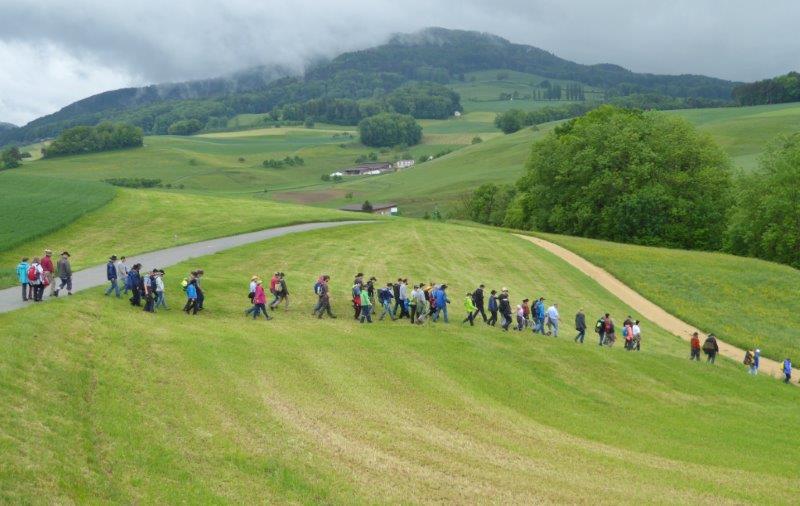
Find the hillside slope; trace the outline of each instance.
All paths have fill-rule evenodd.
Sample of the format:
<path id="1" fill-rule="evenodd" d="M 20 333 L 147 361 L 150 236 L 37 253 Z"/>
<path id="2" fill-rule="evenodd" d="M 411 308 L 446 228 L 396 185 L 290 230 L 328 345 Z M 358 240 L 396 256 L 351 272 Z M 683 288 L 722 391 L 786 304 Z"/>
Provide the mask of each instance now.
<path id="1" fill-rule="evenodd" d="M 200 265 L 206 270 L 207 311 L 193 318 L 176 310 L 150 315 L 90 292 L 0 317 L 4 353 L 0 359 L 0 447 L 3 453 L 0 493 L 3 502 L 179 502 L 300 502 L 309 503 L 442 502 L 597 502 L 643 502 L 657 497 L 667 503 L 792 502 L 800 453 L 793 430 L 799 415 L 796 391 L 767 378 L 750 378 L 732 362 L 710 366 L 688 362 L 684 344 L 646 323 L 642 353 L 572 343 L 567 321 L 559 340 L 458 324 L 460 295 L 480 282 L 509 286 L 513 298 L 543 294 L 559 304 L 566 319 L 580 304 L 592 316 L 606 310 L 621 315 L 630 312 L 607 292 L 550 254 L 502 232 L 427 223 L 400 221 L 285 237 L 193 261 L 168 272 L 168 304 L 181 304 L 177 282 L 186 270 Z M 349 279 L 358 269 L 386 280 L 398 275 L 451 282 L 451 323 L 416 328 L 403 321 L 355 325 L 348 316 Z M 286 271 L 293 295 L 290 311 L 277 311 L 272 322 L 244 320 L 246 282 L 254 272 Z M 323 270 L 331 274 L 337 321 L 311 319 L 311 281 Z M 531 272 L 547 272 L 535 286 L 528 283 Z M 62 322 L 54 334 L 52 321 Z"/>

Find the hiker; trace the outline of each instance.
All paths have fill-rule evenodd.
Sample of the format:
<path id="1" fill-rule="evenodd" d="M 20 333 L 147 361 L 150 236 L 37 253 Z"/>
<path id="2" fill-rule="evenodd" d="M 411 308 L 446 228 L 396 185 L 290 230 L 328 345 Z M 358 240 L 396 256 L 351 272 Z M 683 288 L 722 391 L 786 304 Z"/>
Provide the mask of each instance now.
<path id="1" fill-rule="evenodd" d="M 50 286 L 50 296 L 54 296 L 55 288 L 53 275 L 54 271 L 54 266 L 52 260 L 52 251 L 49 249 L 45 249 L 44 253 L 44 257 L 42 257 L 40 262 L 43 272 L 43 283 L 42 292 L 44 291 L 44 287 Z"/>
<path id="2" fill-rule="evenodd" d="M 142 287 L 145 300 L 145 304 L 143 310 L 146 312 L 155 312 L 154 304 L 155 306 L 156 273 L 156 269 L 152 269 L 143 279 Z"/>
<path id="3" fill-rule="evenodd" d="M 195 272 L 195 284 L 197 293 L 196 304 L 198 312 L 204 310 L 204 301 L 205 297 L 204 295 L 204 291 L 201 287 L 200 281 L 204 274 L 204 270 L 200 269 Z"/>
<path id="4" fill-rule="evenodd" d="M 578 333 L 574 339 L 575 342 L 580 342 L 580 344 L 583 344 L 585 335 L 586 327 L 585 315 L 581 307 L 575 317 L 575 328 Z"/>
<path id="5" fill-rule="evenodd" d="M 264 289 L 262 280 L 258 279 L 256 282 L 256 286 L 253 301 L 254 303 L 253 320 L 257 319 L 258 315 L 263 312 L 266 320 L 272 320 L 267 311 L 266 302 L 266 293 Z"/>
<path id="6" fill-rule="evenodd" d="M 132 297 L 129 299 L 132 305 L 137 306 L 141 305 L 140 279 L 140 274 L 141 264 L 138 263 L 133 265 L 128 274 L 127 285 L 132 293 Z"/>
<path id="7" fill-rule="evenodd" d="M 285 274 L 281 272 L 277 274 L 279 278 L 276 287 L 276 300 L 270 304 L 270 308 L 274 309 L 278 307 L 281 301 L 284 301 L 284 307 L 287 311 L 289 306 L 289 302 L 288 295 L 289 297 L 288 287 L 285 278 Z"/>
<path id="8" fill-rule="evenodd" d="M 29 294 L 30 286 L 27 274 L 29 266 L 28 257 L 23 257 L 17 267 L 16 270 L 17 277 L 21 285 L 22 289 L 22 300 L 25 302 L 29 300 Z"/>
<path id="9" fill-rule="evenodd" d="M 490 295 L 488 301 L 488 309 L 490 313 L 490 317 L 486 323 L 491 326 L 495 326 L 497 321 L 498 309 L 498 304 L 497 299 L 496 290 L 491 290 Z"/>
<path id="10" fill-rule="evenodd" d="M 273 295 L 273 299 L 270 303 L 270 307 L 273 307 L 279 302 L 280 298 L 279 284 L 280 280 L 280 272 L 276 271 L 273 275 L 270 280 L 269 287 L 269 292 Z"/>
<path id="11" fill-rule="evenodd" d="M 516 306 L 516 319 L 517 325 L 515 330 L 522 331 L 525 325 L 524 309 L 521 304 Z"/>
<path id="12" fill-rule="evenodd" d="M 408 316 L 407 303 L 407 299 L 408 297 L 406 281 L 402 278 L 398 278 L 397 282 L 392 287 L 392 292 L 395 303 L 392 313 L 396 318 L 402 318 Z M 399 317 L 397 313 L 399 308 L 400 312 Z"/>
<path id="13" fill-rule="evenodd" d="M 128 268 L 126 264 L 126 257 L 122 256 L 119 260 L 116 261 L 115 266 L 117 273 L 117 282 L 122 281 L 125 295 L 127 295 L 129 288 L 127 284 Z"/>
<path id="14" fill-rule="evenodd" d="M 760 364 L 760 349 L 756 348 L 754 352 L 752 361 L 750 365 L 749 372 L 752 375 L 757 375 Z"/>
<path id="15" fill-rule="evenodd" d="M 109 260 L 106 266 L 106 273 L 107 279 L 110 283 L 109 288 L 105 292 L 106 297 L 113 291 L 115 291 L 116 298 L 120 298 L 120 290 L 118 282 L 119 270 L 116 263 L 117 259 L 116 255 L 112 255 Z"/>
<path id="16" fill-rule="evenodd" d="M 393 322 L 396 318 L 392 310 L 391 304 L 394 297 L 394 285 L 391 283 L 387 283 L 387 285 L 379 290 L 378 300 L 381 305 L 383 310 L 379 318 L 381 322 L 387 314 L 388 314 Z"/>
<path id="17" fill-rule="evenodd" d="M 430 281 L 428 285 L 423 289 L 423 295 L 424 293 L 427 309 L 427 317 L 433 317 L 436 309 L 436 303 L 434 293 L 433 293 L 436 288 L 435 282 Z"/>
<path id="18" fill-rule="evenodd" d="M 616 338 L 615 333 L 615 325 L 609 313 L 606 313 L 605 316 L 603 326 L 604 324 L 604 338 L 603 343 L 604 345 L 613 346 Z"/>
<path id="19" fill-rule="evenodd" d="M 42 301 L 46 278 L 43 268 L 40 263 L 40 259 L 38 257 L 34 257 L 32 262 L 29 266 L 26 274 L 29 284 L 32 288 L 33 292 L 33 301 L 38 303 Z"/>
<path id="20" fill-rule="evenodd" d="M 641 329 L 639 320 L 635 320 L 632 328 L 633 336 L 633 347 L 636 351 L 640 351 L 641 339 Z"/>
<path id="21" fill-rule="evenodd" d="M 511 323 L 511 307 L 508 293 L 508 289 L 504 287 L 498 297 L 498 301 L 499 311 L 503 319 L 502 324 L 503 331 L 507 331 Z"/>
<path id="22" fill-rule="evenodd" d="M 549 329 L 551 330 L 554 337 L 558 337 L 559 321 L 558 305 L 555 302 L 547 311 L 547 318 L 549 322 Z M 550 330 L 547 335 L 550 335 Z"/>
<path id="23" fill-rule="evenodd" d="M 371 315 L 372 305 L 368 287 L 362 285 L 360 292 L 360 304 L 361 308 L 359 321 L 363 324 L 366 320 L 368 323 L 372 323 Z"/>
<path id="24" fill-rule="evenodd" d="M 702 348 L 704 352 L 707 356 L 707 363 L 714 364 L 716 355 L 719 351 L 719 347 L 716 338 L 714 334 L 710 334 L 705 341 Z"/>
<path id="25" fill-rule="evenodd" d="M 701 347 L 698 332 L 694 332 L 691 339 L 690 344 L 691 355 L 690 356 L 690 360 L 694 360 L 699 361 L 700 359 L 700 355 Z"/>
<path id="26" fill-rule="evenodd" d="M 484 307 L 484 291 L 485 285 L 481 283 L 478 288 L 472 293 L 472 300 L 476 308 L 476 309 L 473 315 L 473 319 L 479 314 L 482 316 L 484 323 L 488 323 L 488 319 L 485 312 Z"/>
<path id="27" fill-rule="evenodd" d="M 67 288 L 68 295 L 72 295 L 72 273 L 70 261 L 69 262 L 70 255 L 67 251 L 63 251 L 58 260 L 56 266 L 56 274 L 60 281 L 60 285 L 53 293 L 54 297 L 58 297 L 60 291 L 65 287 Z"/>
<path id="28" fill-rule="evenodd" d="M 316 312 L 319 319 L 321 319 L 324 311 L 326 312 L 330 318 L 337 318 L 332 312 L 330 303 L 329 284 L 330 276 L 324 274 L 321 278 L 319 288 L 319 300 L 317 305 L 318 309 Z"/>
<path id="29" fill-rule="evenodd" d="M 191 276 L 186 285 L 185 290 L 187 298 L 187 302 L 182 310 L 188 314 L 196 315 L 198 311 L 197 300 L 198 293 L 197 290 L 197 280 L 194 271 Z M 136 267 L 134 265 L 134 270 Z"/>
<path id="30" fill-rule="evenodd" d="M 412 324 L 416 323 L 417 307 L 417 293 L 419 289 L 419 285 L 414 284 L 408 298 L 409 314 L 410 323 Z"/>
<path id="31" fill-rule="evenodd" d="M 436 311 L 433 317 L 433 321 L 438 321 L 439 315 L 443 313 L 443 318 L 445 323 L 449 323 L 448 316 L 447 305 L 450 301 L 446 293 L 447 285 L 442 283 L 437 290 L 434 290 L 434 294 L 436 305 Z"/>
<path id="32" fill-rule="evenodd" d="M 464 304 L 467 314 L 466 318 L 462 322 L 462 324 L 468 321 L 470 324 L 470 326 L 474 326 L 474 317 L 478 312 L 473 300 L 474 294 L 467 292 L 466 296 L 464 300 Z"/>
<path id="33" fill-rule="evenodd" d="M 631 351 L 633 347 L 633 323 L 629 317 L 625 322 L 623 329 L 623 336 L 625 340 L 625 350 Z"/>
<path id="34" fill-rule="evenodd" d="M 752 364 L 753 358 L 753 353 L 750 349 L 746 350 L 745 355 L 743 360 L 743 364 L 748 367 L 748 371 Z"/>
<path id="35" fill-rule="evenodd" d="M 545 329 L 544 327 L 546 315 L 545 301 L 545 297 L 540 297 L 538 301 L 535 302 L 534 307 L 534 318 L 535 322 L 533 330 L 534 333 L 538 332 L 545 336 Z"/>
<path id="36" fill-rule="evenodd" d="M 603 346 L 605 343 L 605 317 L 600 317 L 597 321 L 595 325 L 595 331 L 599 337 L 599 346 Z"/>
<path id="37" fill-rule="evenodd" d="M 156 270 L 156 279 L 155 292 L 156 296 L 155 307 L 157 310 L 160 306 L 168 310 L 165 300 L 165 288 L 163 278 L 166 272 L 162 269 Z"/>
<path id="38" fill-rule="evenodd" d="M 523 314 L 523 328 L 527 327 L 531 313 L 529 303 L 529 299 L 525 298 L 522 302 L 521 307 Z"/>
<path id="39" fill-rule="evenodd" d="M 248 288 L 248 298 L 252 306 L 243 313 L 247 316 L 251 314 L 255 315 L 258 309 L 255 304 L 255 298 L 257 286 L 260 279 L 258 275 L 253 275 L 249 283 Z"/>
<path id="40" fill-rule="evenodd" d="M 784 379 L 784 383 L 789 384 L 791 380 L 792 366 L 791 360 L 788 357 L 784 360 L 783 365 L 783 373 L 785 377 Z"/>
<path id="41" fill-rule="evenodd" d="M 375 298 L 375 284 L 377 283 L 377 279 L 374 277 L 370 277 L 366 284 L 366 290 L 368 294 L 370 301 L 374 300 Z"/>
<path id="42" fill-rule="evenodd" d="M 361 289 L 362 283 L 359 281 L 353 284 L 352 291 L 352 299 L 354 311 L 354 319 L 360 320 L 361 306 Z M 357 275 L 356 280 L 360 279 Z"/>

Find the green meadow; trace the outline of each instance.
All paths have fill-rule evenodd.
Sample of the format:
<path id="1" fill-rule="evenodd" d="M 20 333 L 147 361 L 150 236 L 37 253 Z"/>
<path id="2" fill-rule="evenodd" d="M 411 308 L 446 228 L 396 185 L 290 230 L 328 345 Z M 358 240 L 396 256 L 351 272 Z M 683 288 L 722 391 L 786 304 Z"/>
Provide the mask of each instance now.
<path id="1" fill-rule="evenodd" d="M 417 221 L 397 220 L 287 236 L 221 253 L 167 269 L 167 297 L 172 309 L 151 316 L 96 290 L 0 316 L 0 389 L 0 501 L 7 503 L 293 503 L 364 504 L 422 502 L 474 503 L 478 502 L 641 503 L 792 503 L 796 497 L 800 450 L 796 444 L 797 390 L 765 377 L 750 377 L 735 362 L 722 360 L 716 366 L 689 362 L 685 343 L 644 322 L 643 350 L 639 354 L 595 346 L 591 334 L 583 347 L 572 342 L 569 319 L 581 305 L 590 319 L 607 310 L 618 316 L 632 312 L 601 287 L 550 254 L 504 232 Z M 406 274 L 412 281 L 432 279 L 450 284 L 451 323 L 412 327 L 406 322 L 354 323 L 347 300 L 353 273 L 360 270 L 384 280 Z M 561 306 L 563 336 L 557 339 L 460 324 L 463 294 L 481 281 L 492 287 L 509 286 L 513 300 L 543 294 Z M 269 322 L 245 319 L 247 282 L 252 274 L 266 275 L 276 269 L 287 272 L 292 305 Z M 206 270 L 207 311 L 193 317 L 182 314 L 179 278 L 197 266 Z M 324 271 L 332 276 L 333 305 L 339 320 L 311 318 L 313 279 Z"/>
<path id="2" fill-rule="evenodd" d="M 779 360 L 789 357 L 800 362 L 800 339 L 796 331 L 800 326 L 800 303 L 795 296 L 796 288 L 800 282 L 800 271 L 787 266 L 755 259 L 717 253 L 698 252 L 622 244 L 575 237 L 546 234 L 537 234 L 571 250 L 603 268 L 672 314 L 739 347 L 747 349 L 761 348 L 763 355 Z"/>

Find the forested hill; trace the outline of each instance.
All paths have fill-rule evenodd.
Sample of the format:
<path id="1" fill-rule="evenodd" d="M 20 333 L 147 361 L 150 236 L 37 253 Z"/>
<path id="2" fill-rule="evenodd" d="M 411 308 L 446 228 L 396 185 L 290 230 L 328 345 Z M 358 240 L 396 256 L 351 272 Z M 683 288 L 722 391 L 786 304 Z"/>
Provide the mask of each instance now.
<path id="1" fill-rule="evenodd" d="M 177 121 L 195 120 L 208 129 L 224 127 L 228 118 L 240 113 L 274 113 L 277 119 L 302 120 L 305 114 L 319 120 L 351 124 L 362 117 L 387 109 L 398 110 L 397 104 L 419 106 L 429 118 L 450 111 L 458 104 L 458 97 L 449 96 L 431 84 L 412 92 L 400 89 L 416 82 L 444 84 L 464 79 L 464 73 L 481 70 L 508 69 L 540 75 L 551 78 L 570 80 L 605 89 L 609 96 L 648 92 L 674 97 L 710 98 L 728 100 L 735 83 L 709 77 L 692 75 L 670 76 L 634 73 L 614 64 L 582 65 L 562 59 L 546 51 L 530 46 L 515 44 L 497 36 L 475 32 L 430 28 L 413 34 L 395 35 L 385 44 L 369 49 L 346 53 L 311 68 L 302 76 L 290 76 L 287 71 L 274 68 L 256 68 L 225 77 L 200 81 L 115 90 L 92 96 L 69 105 L 55 113 L 35 120 L 21 128 L 0 131 L 0 145 L 32 141 L 53 137 L 66 128 L 78 125 L 94 125 L 104 121 L 127 122 L 150 134 L 164 134 Z M 400 95 L 388 96 L 395 91 Z"/>
<path id="2" fill-rule="evenodd" d="M 17 128 L 17 126 L 13 124 L 5 122 L 0 122 L 0 132 L 7 130 L 11 130 Z"/>

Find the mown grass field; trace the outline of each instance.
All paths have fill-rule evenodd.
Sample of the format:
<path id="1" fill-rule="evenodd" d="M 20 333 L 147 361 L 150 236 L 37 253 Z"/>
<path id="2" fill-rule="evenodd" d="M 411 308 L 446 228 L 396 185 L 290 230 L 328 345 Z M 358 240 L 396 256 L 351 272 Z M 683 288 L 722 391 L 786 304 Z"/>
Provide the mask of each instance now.
<path id="1" fill-rule="evenodd" d="M 655 303 L 674 315 L 704 330 L 715 333 L 724 340 L 745 349 L 760 347 L 763 355 L 779 360 L 788 357 L 800 362 L 800 339 L 796 330 L 800 325 L 800 305 L 795 294 L 800 281 L 800 272 L 790 267 L 760 260 L 716 253 L 697 252 L 621 244 L 574 237 L 545 234 L 539 235 L 571 250 L 602 267 Z"/>
<path id="2" fill-rule="evenodd" d="M 0 501 L 5 502 L 225 503 L 552 502 L 791 503 L 795 499 L 800 452 L 796 444 L 797 390 L 765 377 L 751 378 L 729 360 L 713 366 L 687 361 L 685 344 L 644 323 L 644 349 L 637 354 L 570 341 L 569 324 L 559 340 L 452 323 L 413 328 L 405 322 L 359 325 L 347 318 L 349 283 L 358 269 L 386 280 L 401 273 L 415 280 L 447 281 L 451 286 L 451 318 L 459 320 L 461 294 L 481 282 L 510 287 L 513 299 L 541 294 L 559 303 L 567 321 L 578 306 L 584 306 L 590 318 L 606 309 L 619 316 L 631 312 L 585 276 L 531 244 L 498 231 L 402 220 L 283 237 L 167 269 L 168 301 L 174 309 L 180 304 L 178 281 L 185 271 L 202 265 L 206 272 L 207 312 L 192 318 L 175 309 L 150 316 L 96 290 L 1 316 L 0 353 Z M 272 322 L 243 319 L 247 280 L 255 272 L 265 275 L 277 269 L 287 272 L 293 302 L 289 312 L 279 311 Z M 332 274 L 333 304 L 341 319 L 318 321 L 309 315 L 313 279 L 322 271 Z"/>
<path id="3" fill-rule="evenodd" d="M 70 251 L 73 270 L 104 262 L 111 254 L 130 255 L 208 239 L 302 222 L 364 219 L 365 215 L 318 208 L 281 204 L 263 200 L 216 197 L 143 190 L 120 189 L 116 198 L 106 205 L 86 214 L 68 225 L 66 220 L 51 233 L 40 235 L 0 251 L 0 286 L 10 286 L 16 284 L 14 269 L 22 256 L 41 255 L 45 247 L 57 252 L 64 250 Z M 47 223 L 47 216 L 60 217 L 60 208 L 54 206 L 42 194 L 42 204 L 49 212 L 40 218 Z M 109 188 L 113 197 L 114 190 L 112 186 L 78 182 L 75 188 L 101 186 L 104 192 Z M 2 216 L 0 224 L 8 229 L 17 230 L 15 221 Z M 72 197 L 85 200 L 85 196 L 79 194 Z M 76 201 L 75 207 L 81 209 L 81 201 Z"/>
<path id="4" fill-rule="evenodd" d="M 64 177 L 56 178 L 40 178 L 32 177 L 23 170 L 13 170 L 0 173 L 0 252 L 59 229 L 90 211 L 100 207 L 112 200 L 117 191 L 109 185 L 91 182 L 71 180 Z"/>

